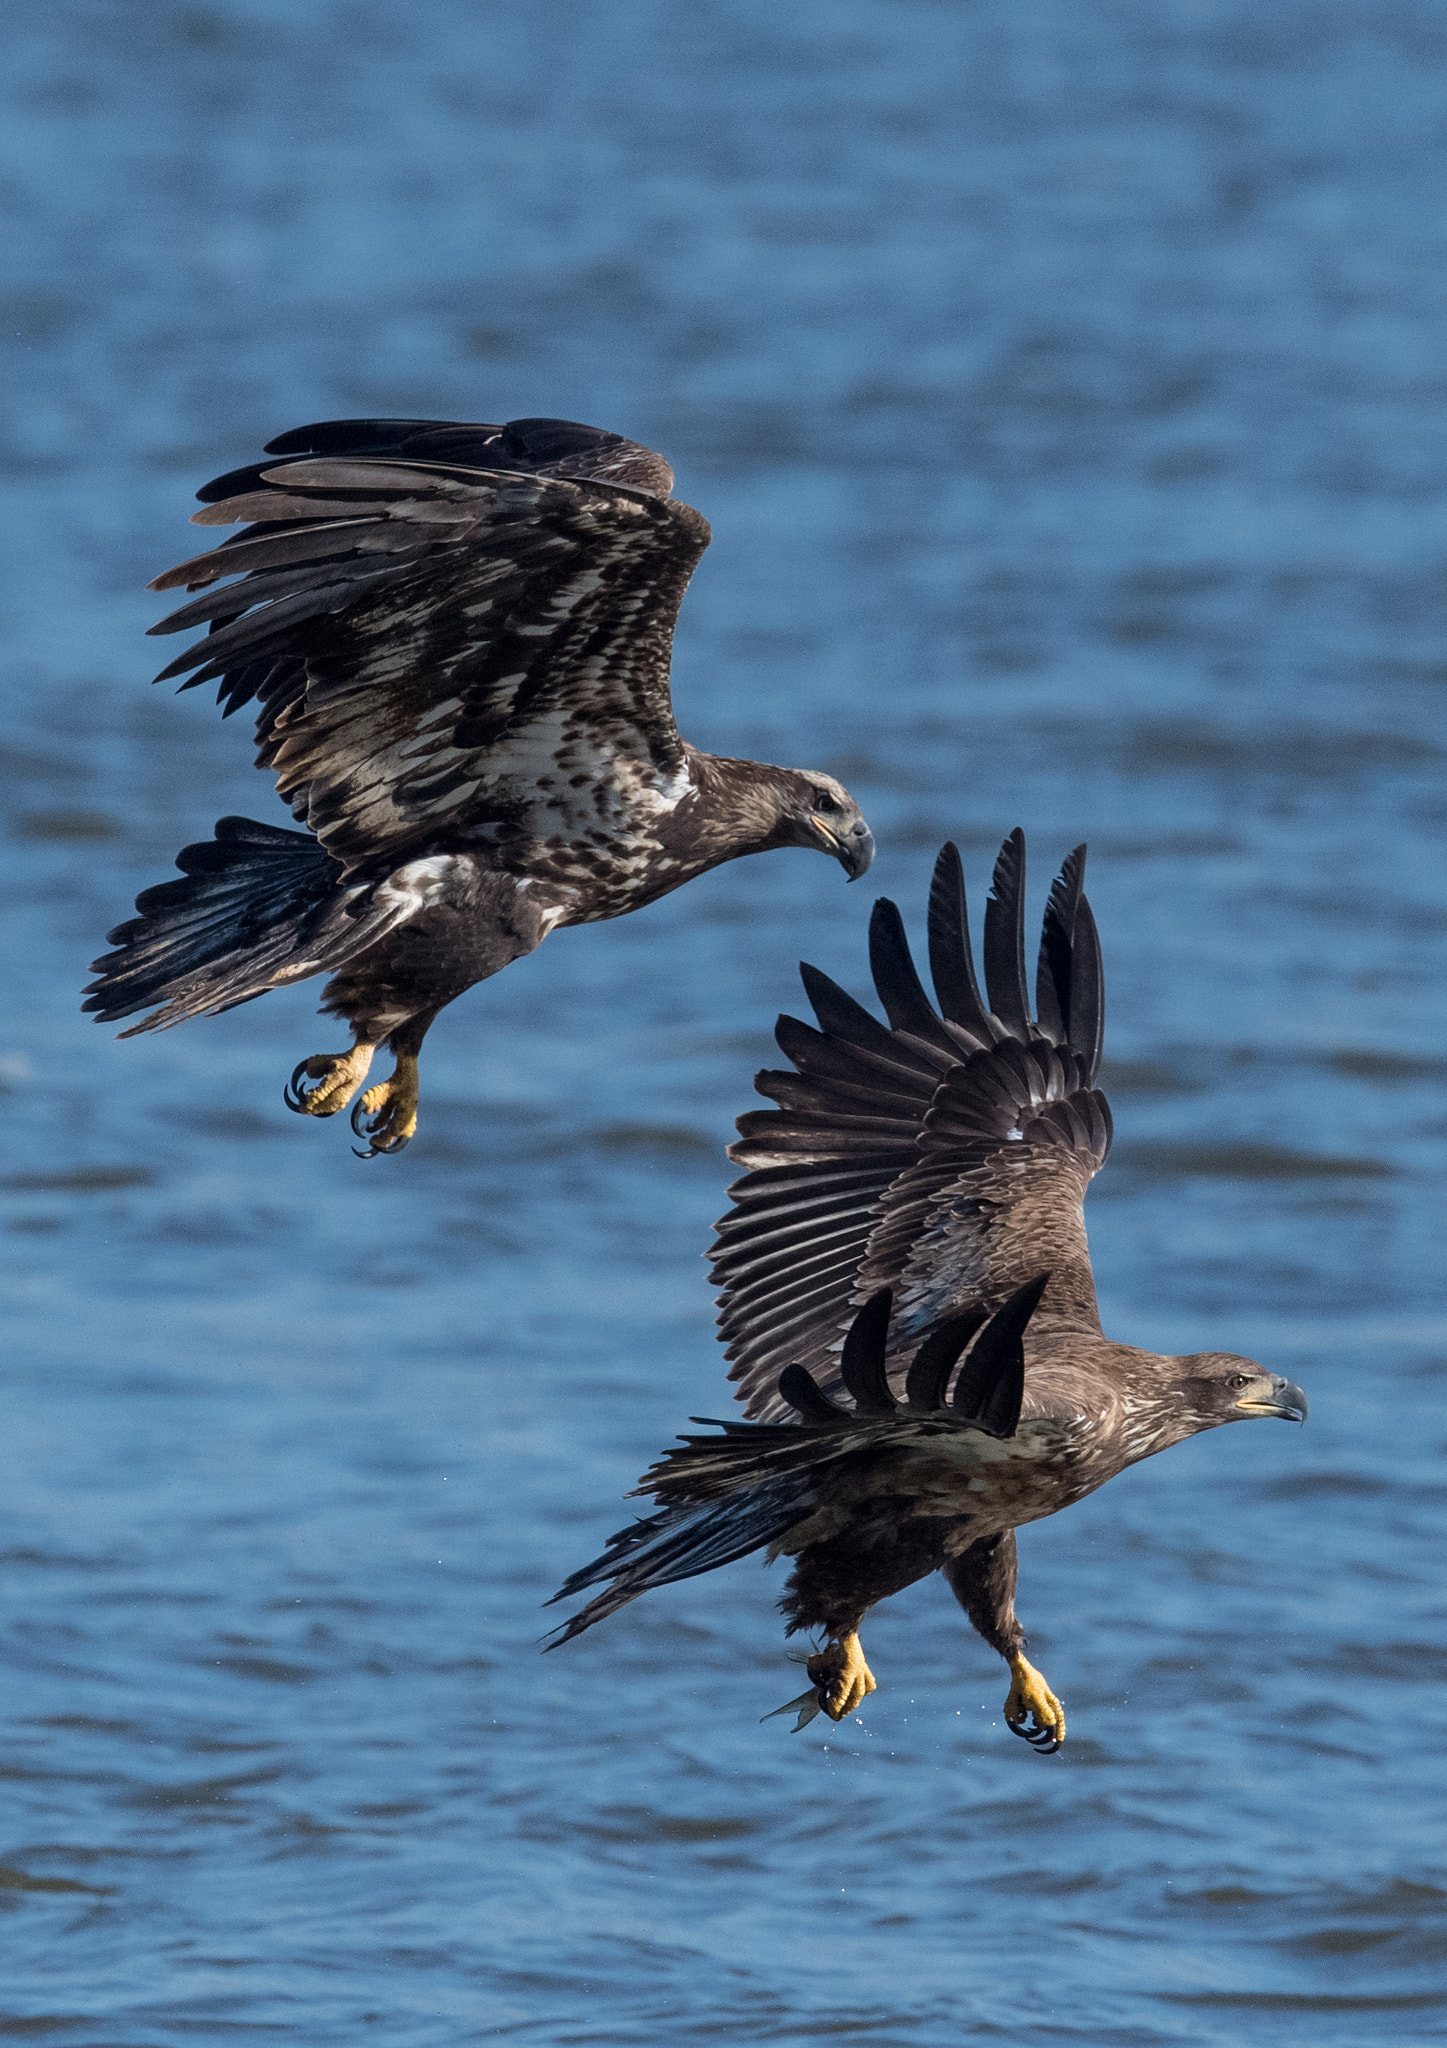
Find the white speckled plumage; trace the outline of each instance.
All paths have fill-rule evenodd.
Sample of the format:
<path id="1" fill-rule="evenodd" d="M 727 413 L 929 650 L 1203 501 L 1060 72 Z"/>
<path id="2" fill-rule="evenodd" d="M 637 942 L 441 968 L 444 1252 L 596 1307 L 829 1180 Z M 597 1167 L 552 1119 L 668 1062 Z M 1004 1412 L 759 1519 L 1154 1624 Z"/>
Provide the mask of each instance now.
<path id="1" fill-rule="evenodd" d="M 146 892 L 141 917 L 117 928 L 86 1005 L 107 1020 L 159 1002 L 140 1030 L 223 1008 L 297 976 L 301 957 L 338 968 L 324 1003 L 370 1043 L 384 1030 L 410 1059 L 439 1008 L 529 949 L 556 926 L 622 916 L 724 860 L 789 844 L 830 851 L 854 874 L 867 866 L 873 845 L 851 797 L 832 778 L 698 753 L 677 732 L 669 689 L 677 607 L 710 535 L 702 515 L 670 498 L 673 474 L 661 457 L 619 436 L 564 421 L 530 420 L 502 426 L 400 421 L 333 422 L 298 430 L 270 445 L 272 458 L 207 485 L 199 524 L 247 523 L 238 535 L 158 578 L 155 588 L 203 591 L 152 630 L 211 629 L 161 672 L 190 686 L 215 678 L 227 712 L 255 703 L 258 758 L 307 834 L 223 838 L 183 850 L 178 863 L 192 881 Z M 365 911 L 330 919 L 325 903 L 360 887 Z M 513 883 L 534 885 L 524 918 Z M 418 864 L 453 856 L 433 879 Z M 322 923 L 329 943 L 300 950 Z M 821 801 L 838 828 L 820 826 Z"/>

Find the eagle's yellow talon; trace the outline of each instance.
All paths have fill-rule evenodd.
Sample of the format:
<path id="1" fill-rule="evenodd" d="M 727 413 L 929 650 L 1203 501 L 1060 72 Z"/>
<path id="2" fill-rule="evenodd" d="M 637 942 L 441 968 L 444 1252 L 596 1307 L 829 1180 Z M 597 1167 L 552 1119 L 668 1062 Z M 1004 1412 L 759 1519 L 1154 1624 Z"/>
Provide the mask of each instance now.
<path id="1" fill-rule="evenodd" d="M 399 1152 L 409 1141 L 417 1129 L 419 1097 L 419 1078 L 415 1055 L 398 1055 L 396 1066 L 391 1077 L 367 1090 L 353 1109 L 351 1122 L 354 1134 L 368 1141 L 368 1151 L 360 1155 L 365 1157 Z"/>
<path id="2" fill-rule="evenodd" d="M 1066 1729 L 1063 1707 L 1038 1670 L 1022 1654 L 1009 1658 L 1012 1682 L 1005 1706 L 1005 1718 L 1010 1728 L 1042 1753 L 1051 1754 L 1064 1744 Z"/>
<path id="3" fill-rule="evenodd" d="M 330 1116 L 343 1109 L 366 1077 L 375 1051 L 374 1044 L 361 1042 L 344 1054 L 311 1056 L 297 1065 L 285 1094 L 287 1105 L 295 1111 L 315 1116 Z M 310 1087 L 304 1085 L 308 1079 L 317 1085 Z"/>
<path id="4" fill-rule="evenodd" d="M 851 1631 L 806 1660 L 806 1671 L 817 1688 L 818 1704 L 831 1719 L 838 1721 L 855 1711 L 867 1695 L 877 1689 L 876 1681 L 865 1660 L 857 1633 Z"/>

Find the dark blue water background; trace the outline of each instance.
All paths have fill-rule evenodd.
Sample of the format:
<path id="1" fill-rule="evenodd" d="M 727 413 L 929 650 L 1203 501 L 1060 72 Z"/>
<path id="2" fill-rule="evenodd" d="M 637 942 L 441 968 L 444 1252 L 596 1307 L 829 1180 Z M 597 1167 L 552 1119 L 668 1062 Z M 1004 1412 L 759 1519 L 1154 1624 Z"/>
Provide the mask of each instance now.
<path id="1" fill-rule="evenodd" d="M 5 1673 L 0 2032 L 69 2048 L 161 2048 L 198 2041 L 647 2043 L 1372 2044 L 1446 2036 L 1443 1149 L 1447 621 L 1447 12 L 1422 0 L 979 0 L 200 5 L 58 4 L 10 15 L 3 78 L 3 1072 Z M 682 725 L 699 744 L 837 770 L 863 798 L 882 845 L 870 885 L 797 852 L 726 869 L 619 926 L 569 933 L 446 1013 L 427 1043 L 423 1133 L 402 1160 L 358 1163 L 341 1128 L 288 1117 L 280 1086 L 296 1059 L 335 1040 L 307 989 L 125 1046 L 79 1016 L 75 991 L 107 925 L 226 809 L 279 818 L 239 721 L 150 687 L 146 578 L 187 551 L 191 488 L 295 422 L 372 411 L 484 418 L 551 412 L 620 428 L 666 450 L 717 534 L 683 614 L 675 678 Z M 879 1613 L 866 1638 L 882 1686 L 860 1721 L 795 1737 L 759 1716 L 799 1688 L 758 1561 L 650 1599 L 558 1657 L 539 1656 L 540 1602 L 622 1520 L 621 1493 L 687 1414 L 726 1407 L 700 1256 L 727 1177 L 721 1151 L 804 953 L 858 988 L 873 883 L 918 915 L 935 846 L 959 837 L 978 899 L 995 844 L 1023 822 L 1035 881 L 1083 836 L 1107 952 L 1116 1155 L 1089 1204 L 1106 1327 L 1152 1346 L 1245 1348 L 1308 1386 L 1310 1427 L 1238 1426 L 1159 1458 L 1023 1540 L 1022 1612 L 1072 1725 L 1063 1756 L 1041 1762 L 1002 1727 L 1003 1671 L 934 1580 Z"/>

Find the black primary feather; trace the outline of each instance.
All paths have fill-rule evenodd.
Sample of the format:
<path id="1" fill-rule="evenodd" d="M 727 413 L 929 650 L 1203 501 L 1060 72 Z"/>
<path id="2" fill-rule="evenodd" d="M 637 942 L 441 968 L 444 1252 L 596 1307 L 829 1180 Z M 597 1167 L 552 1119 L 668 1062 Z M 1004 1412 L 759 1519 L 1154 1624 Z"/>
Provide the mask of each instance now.
<path id="1" fill-rule="evenodd" d="M 1097 926 L 1088 901 L 1082 896 L 1077 910 L 1071 964 L 1071 985 L 1069 1027 L 1071 1047 L 1086 1061 L 1087 1080 L 1093 1084 L 1098 1074 L 1103 1050 L 1104 1018 L 1104 985 L 1102 953 Z"/>
<path id="2" fill-rule="evenodd" d="M 675 478 L 665 458 L 615 433 L 575 422 L 529 417 L 504 424 L 466 423 L 421 419 L 364 419 L 318 422 L 280 434 L 265 445 L 265 454 L 298 460 L 312 457 L 435 462 L 471 469 L 503 469 L 564 477 L 582 475 L 668 498 Z M 196 493 L 202 503 L 214 503 L 258 487 L 263 471 L 281 466 L 273 462 L 244 466 L 212 481 Z"/>
<path id="3" fill-rule="evenodd" d="M 850 1412 L 834 1402 L 824 1394 L 805 1367 L 792 1362 L 783 1369 L 778 1384 L 781 1397 L 797 1411 L 804 1422 L 831 1422 L 849 1419 Z"/>
<path id="4" fill-rule="evenodd" d="M 993 1436 L 1008 1439 L 1018 1428 L 1024 1389 L 1023 1333 L 1048 1283 L 1049 1273 L 1040 1274 L 1013 1293 L 980 1330 L 965 1357 L 950 1403 L 957 1415 Z"/>
<path id="5" fill-rule="evenodd" d="M 1084 872 L 1085 848 L 1082 844 L 1068 856 L 1052 886 L 1043 921 L 1036 979 L 1036 1013 L 1041 1030 L 1055 1043 L 1070 1042 L 1071 981 L 1075 926 Z"/>
<path id="6" fill-rule="evenodd" d="M 928 910 L 928 943 L 931 974 L 941 1015 L 979 1041 L 981 1046 L 988 1046 L 994 1039 L 976 977 L 969 934 L 967 904 L 961 856 L 955 842 L 946 842 L 937 858 L 931 885 Z"/>
<path id="7" fill-rule="evenodd" d="M 1025 843 L 1023 831 L 1017 827 L 1007 838 L 997 860 L 985 912 L 984 955 L 986 986 L 990 1008 L 1011 1034 L 1026 1041 L 1032 1036 L 1024 953 L 1024 921 Z"/>
<path id="8" fill-rule="evenodd" d="M 942 1025 L 927 996 L 914 965 L 903 921 L 897 906 L 885 897 L 875 902 L 869 926 L 869 949 L 872 978 L 892 1030 L 909 1034 L 941 1049 L 952 1060 L 958 1057 L 959 1047 Z"/>
<path id="9" fill-rule="evenodd" d="M 840 1377 L 852 1397 L 856 1414 L 894 1414 L 896 1405 L 890 1390 L 886 1371 L 887 1339 L 892 1301 L 890 1289 L 876 1291 L 859 1310 L 846 1333 L 839 1360 Z"/>
<path id="10" fill-rule="evenodd" d="M 939 1410 L 943 1405 L 950 1376 L 962 1352 L 987 1319 L 983 1309 L 973 1309 L 943 1321 L 928 1332 L 909 1367 L 906 1382 L 906 1399 L 910 1409 Z"/>
<path id="11" fill-rule="evenodd" d="M 808 963 L 800 962 L 800 973 L 806 993 L 822 1031 L 866 1050 L 876 1052 L 897 1065 L 912 1066 L 918 1071 L 933 1072 L 939 1063 L 924 1056 L 923 1048 L 906 1047 L 866 1009 L 828 976 Z"/>
<path id="12" fill-rule="evenodd" d="M 970 917 L 964 893 L 964 863 L 953 839 L 939 848 L 929 889 L 929 972 L 941 1016 L 983 1044 L 993 1044 L 995 1037 L 974 972 L 974 953 L 970 944 Z"/>

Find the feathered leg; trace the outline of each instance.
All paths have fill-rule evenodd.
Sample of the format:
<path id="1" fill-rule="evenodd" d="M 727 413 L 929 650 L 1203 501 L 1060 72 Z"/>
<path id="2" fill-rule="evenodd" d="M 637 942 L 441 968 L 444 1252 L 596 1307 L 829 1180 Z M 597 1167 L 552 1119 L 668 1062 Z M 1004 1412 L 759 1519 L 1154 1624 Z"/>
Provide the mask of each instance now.
<path id="1" fill-rule="evenodd" d="M 1064 1744 L 1066 1729 L 1063 1707 L 1040 1673 L 1024 1655 L 1026 1638 L 1013 1610 L 1018 1568 L 1017 1548 L 1013 1530 L 977 1541 L 944 1565 L 944 1573 L 974 1627 L 1009 1664 L 1012 1681 L 1005 1707 L 1006 1724 L 1040 1753 L 1052 1754 Z"/>
<path id="2" fill-rule="evenodd" d="M 347 963 L 324 990 L 324 1011 L 347 1018 L 358 1042 L 350 1055 L 304 1061 L 293 1078 L 292 1106 L 313 1114 L 330 1114 L 346 1105 L 365 1078 L 373 1050 L 385 1041 L 396 1059 L 392 1075 L 367 1089 L 352 1108 L 352 1130 L 367 1143 L 363 1158 L 400 1152 L 417 1130 L 419 1096 L 418 1058 L 424 1037 L 442 1009 L 469 988 L 535 948 L 555 920 L 556 908 L 510 875 L 486 870 L 472 856 L 456 855 L 421 859 L 388 878 L 387 891 L 415 896 L 420 907 L 374 945 Z M 302 1074 L 319 1078 L 318 1089 L 306 1092 L 298 1083 Z"/>
<path id="3" fill-rule="evenodd" d="M 800 1549 L 780 1605 L 788 1620 L 788 1634 L 819 1629 L 827 1638 L 824 1648 L 807 1659 L 806 1668 L 814 1685 L 813 1706 L 808 1695 L 798 1702 L 801 1727 L 821 1710 L 837 1721 L 853 1713 L 878 1686 L 863 1656 L 858 1632 L 869 1608 L 943 1565 L 941 1524 L 933 1517 L 912 1517 L 906 1497 L 879 1494 L 871 1500 L 868 1520 L 860 1520 L 847 1532 Z"/>

